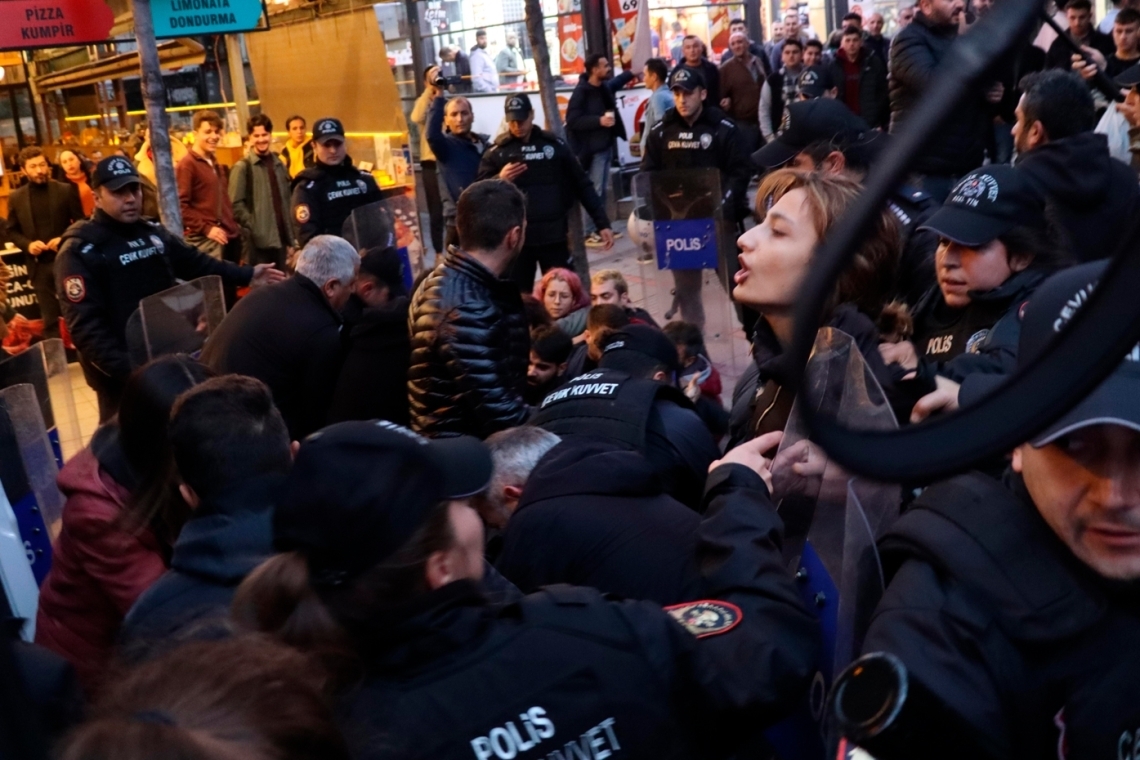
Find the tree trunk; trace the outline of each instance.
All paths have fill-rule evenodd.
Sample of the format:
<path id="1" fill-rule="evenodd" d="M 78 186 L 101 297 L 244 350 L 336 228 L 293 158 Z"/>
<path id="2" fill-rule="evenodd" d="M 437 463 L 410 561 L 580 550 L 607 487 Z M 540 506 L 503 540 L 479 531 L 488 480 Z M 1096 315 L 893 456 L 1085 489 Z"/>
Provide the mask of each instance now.
<path id="1" fill-rule="evenodd" d="M 169 118 L 166 112 L 166 94 L 162 78 L 150 4 L 150 0 L 131 0 L 141 67 L 141 89 L 145 106 L 156 177 L 157 190 L 161 221 L 168 231 L 180 236 L 184 234 L 172 155 L 169 130 Z"/>
<path id="2" fill-rule="evenodd" d="M 546 129 L 561 139 L 566 140 L 566 132 L 559 112 L 552 73 L 550 54 L 544 32 L 541 0 L 525 0 L 525 14 L 527 31 L 533 54 L 543 110 L 546 115 Z M 582 215 L 576 206 L 568 213 L 570 250 L 575 270 L 587 285 L 589 277 L 589 268 L 584 241 Z"/>

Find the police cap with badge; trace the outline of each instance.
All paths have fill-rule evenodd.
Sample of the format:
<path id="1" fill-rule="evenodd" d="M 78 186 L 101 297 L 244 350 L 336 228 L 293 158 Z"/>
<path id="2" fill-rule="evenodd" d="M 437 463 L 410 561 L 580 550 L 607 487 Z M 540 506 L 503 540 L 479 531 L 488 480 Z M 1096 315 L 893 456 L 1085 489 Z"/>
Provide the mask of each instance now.
<path id="1" fill-rule="evenodd" d="M 127 158 L 120 156 L 113 156 L 103 159 L 98 163 L 92 173 L 91 184 L 92 189 L 103 187 L 111 191 L 116 191 L 129 184 L 141 184 L 141 179 L 134 164 Z"/>
<path id="2" fill-rule="evenodd" d="M 668 86 L 670 90 L 680 89 L 686 92 L 691 92 L 699 88 L 706 89 L 706 84 L 702 74 L 699 72 L 684 66 L 679 66 L 674 70 L 669 78 Z"/>
<path id="3" fill-rule="evenodd" d="M 507 121 L 525 121 L 533 112 L 533 107 L 527 94 L 522 93 L 512 95 L 507 98 L 504 105 L 505 117 Z"/>
<path id="4" fill-rule="evenodd" d="M 972 171 L 955 186 L 940 209 L 918 229 L 931 231 L 943 238 L 970 248 L 982 247 L 1017 227 L 1043 228 L 1045 224 L 1045 201 L 1018 170 L 1009 165 L 995 164 Z"/>
<path id="5" fill-rule="evenodd" d="M 806 68 L 801 74 L 797 82 L 797 93 L 809 99 L 823 98 L 828 92 L 838 86 L 833 81 L 828 67 L 821 65 L 815 65 Z"/>
<path id="6" fill-rule="evenodd" d="M 338 119 L 330 117 L 326 117 L 318 120 L 313 127 L 313 140 L 319 144 L 323 144 L 331 140 L 338 140 L 342 142 L 345 140 L 345 131 L 342 122 Z"/>

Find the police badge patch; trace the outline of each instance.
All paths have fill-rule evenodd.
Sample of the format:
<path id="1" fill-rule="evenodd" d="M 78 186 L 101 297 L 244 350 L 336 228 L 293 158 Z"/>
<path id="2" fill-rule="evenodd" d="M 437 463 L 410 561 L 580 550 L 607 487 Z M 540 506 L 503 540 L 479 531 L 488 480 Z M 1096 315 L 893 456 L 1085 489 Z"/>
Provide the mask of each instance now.
<path id="1" fill-rule="evenodd" d="M 151 235 L 149 238 L 152 243 L 155 247 L 157 251 L 161 253 L 164 252 L 164 245 L 161 239 L 156 235 Z"/>
<path id="2" fill-rule="evenodd" d="M 740 608 L 733 604 L 717 600 L 704 600 L 675 605 L 663 608 L 694 637 L 701 638 L 724 633 L 737 626 L 743 617 Z"/>
<path id="3" fill-rule="evenodd" d="M 73 303 L 80 303 L 85 299 L 86 291 L 84 278 L 78 275 L 74 275 L 66 278 L 64 282 L 64 292 L 68 300 Z"/>
<path id="4" fill-rule="evenodd" d="M 707 150 L 711 145 L 713 140 L 713 135 L 709 133 L 704 133 L 699 137 L 700 144 L 702 148 Z"/>
<path id="5" fill-rule="evenodd" d="M 548 159 L 553 159 L 555 151 L 554 152 L 554 147 L 550 145 L 543 146 L 543 152 L 544 156 Z"/>
<path id="6" fill-rule="evenodd" d="M 303 224 L 309 221 L 311 217 L 309 206 L 306 204 L 299 204 L 295 209 L 295 217 L 298 223 L 302 223 Z"/>

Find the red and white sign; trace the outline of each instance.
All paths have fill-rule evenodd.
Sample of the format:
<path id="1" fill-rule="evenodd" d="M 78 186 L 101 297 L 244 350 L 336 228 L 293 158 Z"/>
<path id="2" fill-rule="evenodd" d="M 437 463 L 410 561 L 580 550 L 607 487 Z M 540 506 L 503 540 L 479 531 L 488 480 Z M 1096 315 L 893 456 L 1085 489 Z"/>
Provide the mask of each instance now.
<path id="1" fill-rule="evenodd" d="M 107 39 L 114 22 L 113 12 L 103 0 L 3 0 L 0 4 L 0 50 L 26 49 L 40 47 L 59 47 L 100 42 Z"/>

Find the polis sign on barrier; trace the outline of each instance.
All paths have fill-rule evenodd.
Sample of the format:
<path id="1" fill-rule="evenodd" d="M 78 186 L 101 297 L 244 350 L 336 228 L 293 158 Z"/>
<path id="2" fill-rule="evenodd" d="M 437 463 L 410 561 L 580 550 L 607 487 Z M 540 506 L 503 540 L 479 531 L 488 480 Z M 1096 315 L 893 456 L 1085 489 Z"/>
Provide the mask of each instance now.
<path id="1" fill-rule="evenodd" d="M 107 40 L 114 22 L 114 14 L 103 0 L 4 0 L 0 5 L 0 50 L 14 50 L 41 47 L 58 47 L 88 44 Z"/>
<path id="2" fill-rule="evenodd" d="M 263 11 L 262 0 L 151 0 L 151 5 L 156 39 L 162 39 L 211 34 L 233 33 L 251 31 L 259 27 Z"/>

